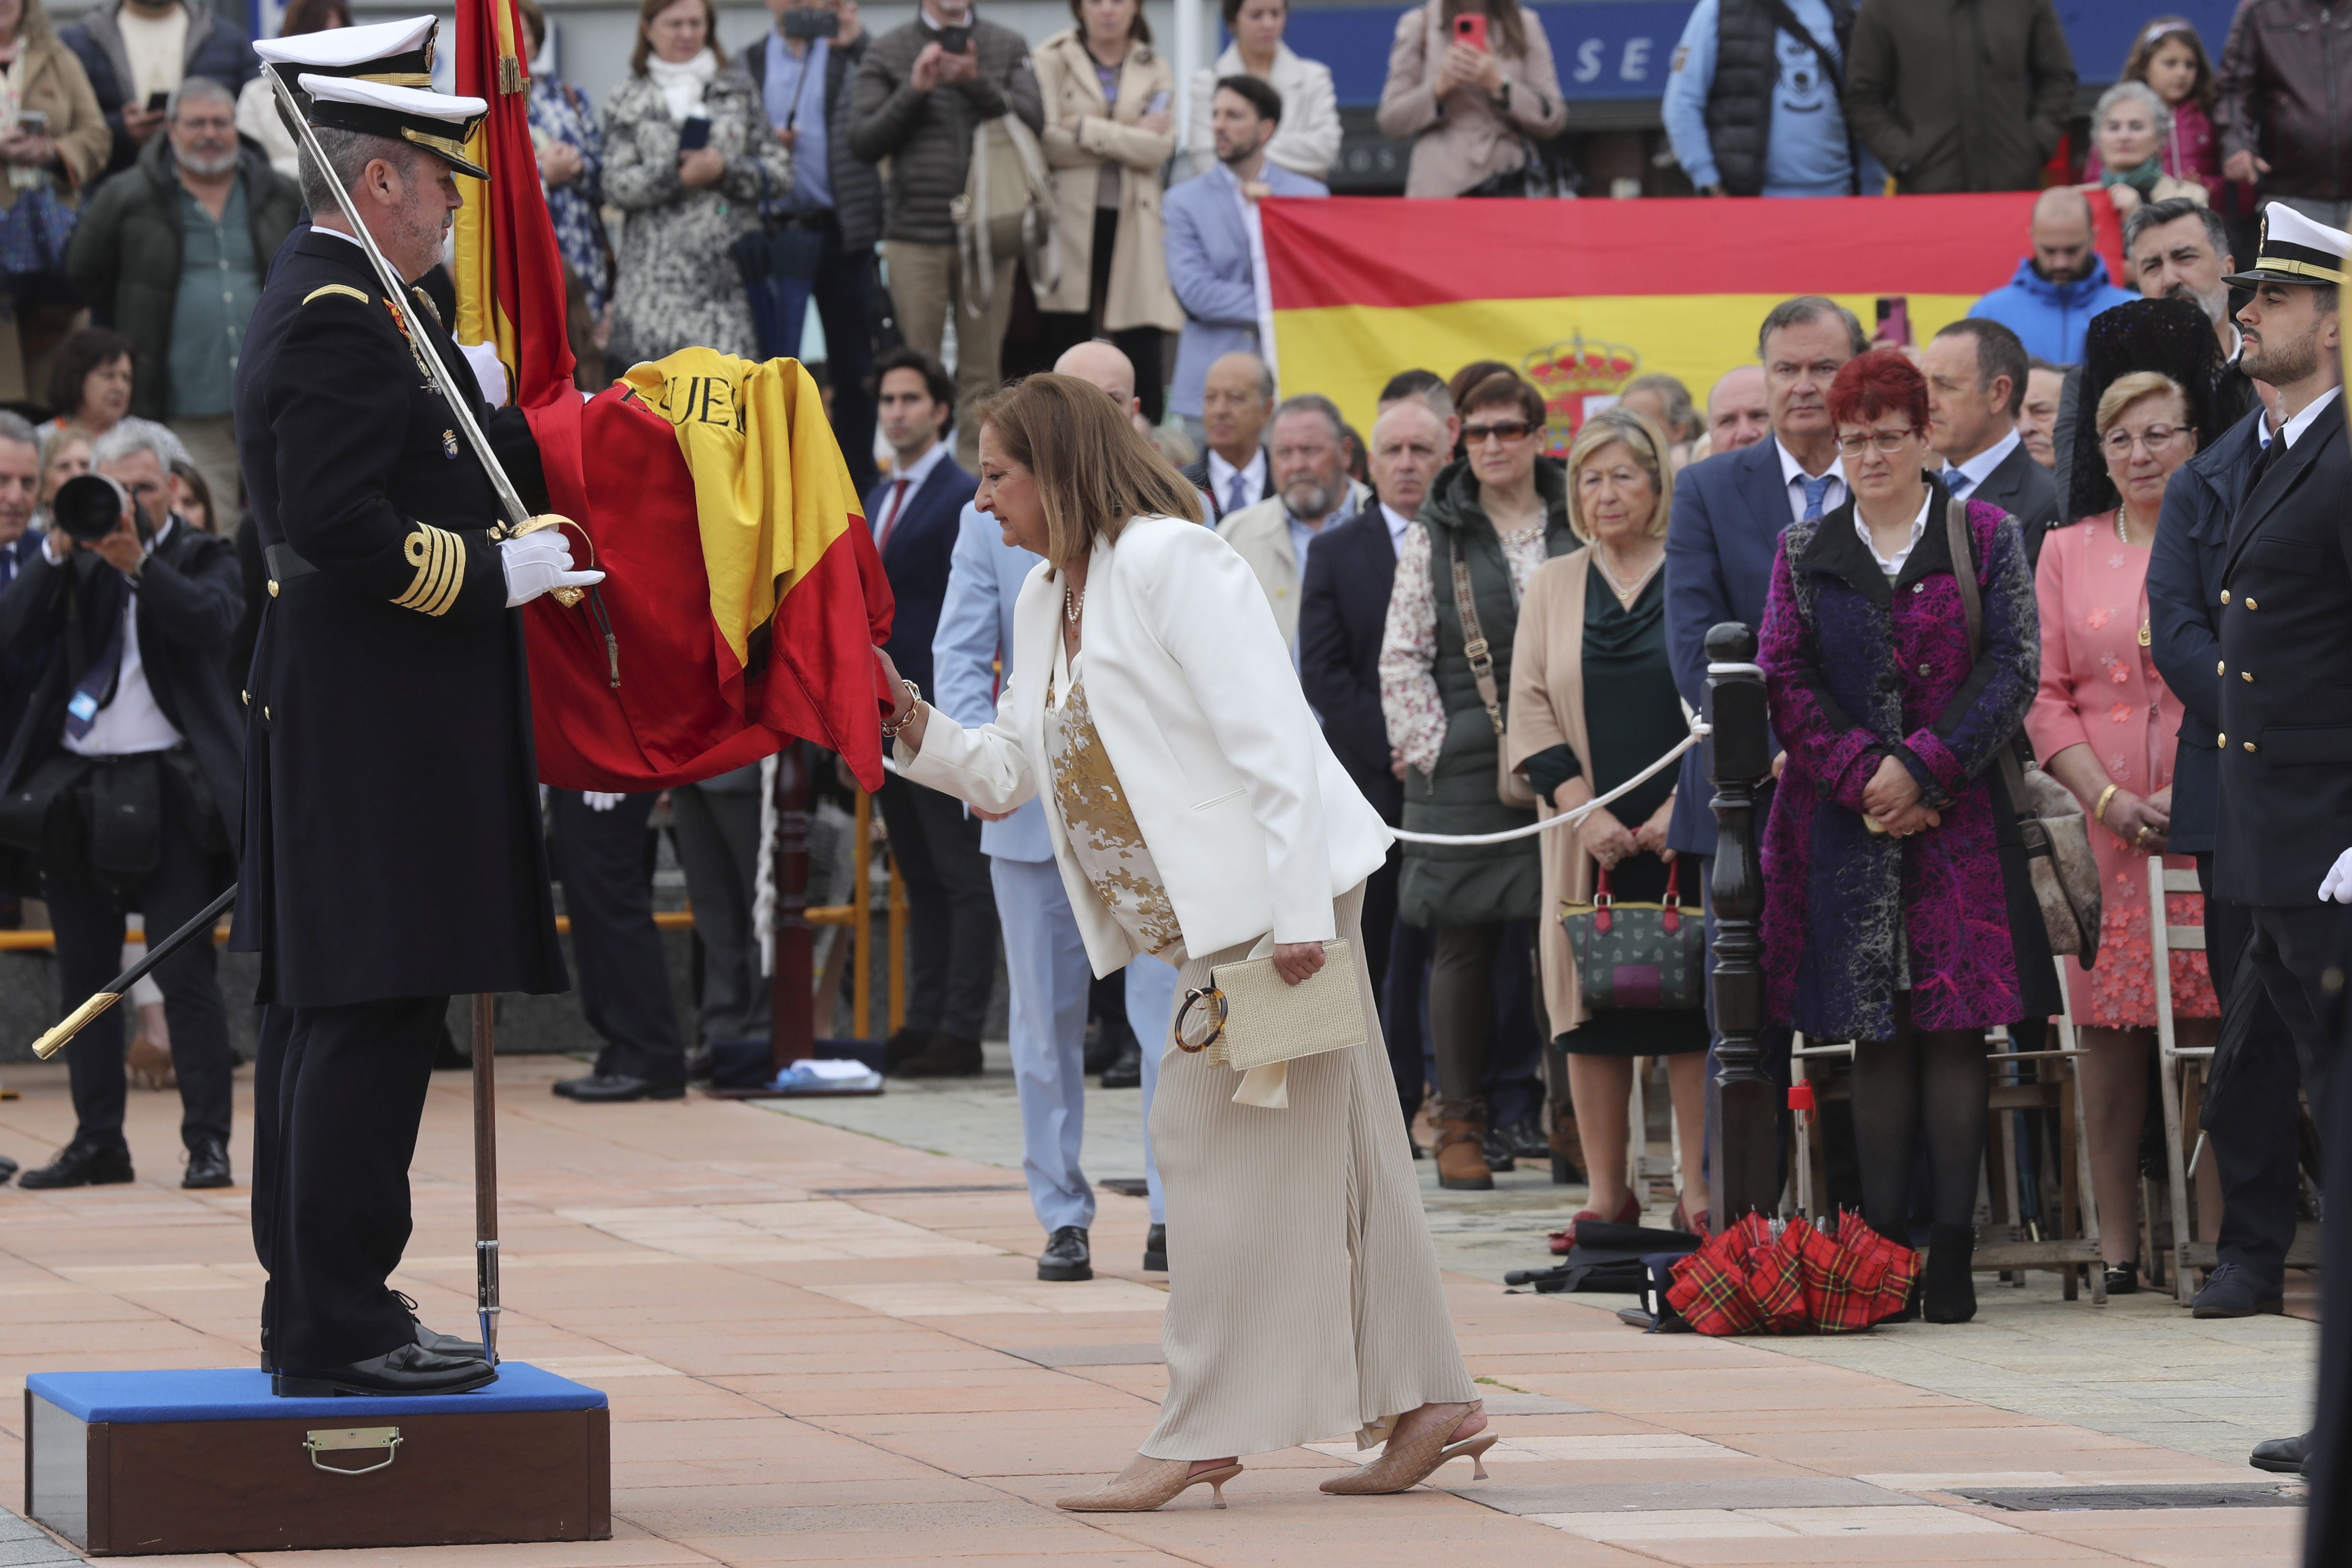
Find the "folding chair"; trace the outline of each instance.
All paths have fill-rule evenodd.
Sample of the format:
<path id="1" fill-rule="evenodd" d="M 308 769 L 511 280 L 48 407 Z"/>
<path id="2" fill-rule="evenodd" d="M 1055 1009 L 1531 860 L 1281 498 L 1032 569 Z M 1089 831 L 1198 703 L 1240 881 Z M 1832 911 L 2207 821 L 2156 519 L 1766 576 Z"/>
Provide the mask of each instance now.
<path id="1" fill-rule="evenodd" d="M 2174 1293 L 2180 1305 L 2189 1305 L 2192 1297 L 2190 1269 L 2213 1268 L 2216 1260 L 2213 1245 L 2196 1243 L 2192 1217 L 2196 1204 L 2190 1179 L 2197 1155 L 2184 1153 L 2185 1128 L 2197 1122 L 2214 1047 L 2180 1047 L 2177 1038 L 2169 966 L 2170 952 L 2206 951 L 2206 933 L 2203 925 L 2180 926 L 2168 923 L 2168 894 L 2202 894 L 2194 870 L 2166 868 L 2161 856 L 2148 858 L 2152 962 L 2155 974 L 2160 1080 L 2167 1149 Z M 2198 1154 L 2205 1142 L 2200 1132 Z"/>

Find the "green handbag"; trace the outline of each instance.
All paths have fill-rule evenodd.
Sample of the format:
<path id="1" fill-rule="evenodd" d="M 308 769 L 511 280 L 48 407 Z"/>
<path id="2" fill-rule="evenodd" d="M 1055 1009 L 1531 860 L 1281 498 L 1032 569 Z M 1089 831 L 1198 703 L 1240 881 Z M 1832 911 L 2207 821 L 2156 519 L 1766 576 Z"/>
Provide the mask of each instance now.
<path id="1" fill-rule="evenodd" d="M 1608 869 L 1601 869 L 1592 903 L 1561 902 L 1559 916 L 1573 952 L 1583 1005 L 1595 1010 L 1695 1008 L 1703 1005 L 1704 921 L 1682 906 L 1678 887 L 1680 858 L 1670 864 L 1663 903 L 1618 903 L 1612 899 Z"/>

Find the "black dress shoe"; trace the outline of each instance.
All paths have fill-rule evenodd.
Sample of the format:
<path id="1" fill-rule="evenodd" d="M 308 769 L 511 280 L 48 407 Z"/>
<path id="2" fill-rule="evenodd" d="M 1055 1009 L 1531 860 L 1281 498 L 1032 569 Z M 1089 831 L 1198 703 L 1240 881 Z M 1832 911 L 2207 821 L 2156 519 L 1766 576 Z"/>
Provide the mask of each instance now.
<path id="1" fill-rule="evenodd" d="M 219 1140 L 205 1140 L 201 1145 L 191 1149 L 181 1185 L 183 1189 L 215 1189 L 232 1186 L 234 1182 L 228 1152 L 225 1142 Z"/>
<path id="2" fill-rule="evenodd" d="M 2124 1264 L 2107 1266 L 2105 1270 L 2105 1290 L 2110 1296 L 2137 1294 L 2140 1289 L 2138 1263 L 2135 1260 Z"/>
<path id="3" fill-rule="evenodd" d="M 1152 1224 L 1149 1229 L 1142 1264 L 1143 1270 L 1163 1272 L 1168 1270 L 1166 1238 L 1166 1227 L 1164 1224 Z"/>
<path id="4" fill-rule="evenodd" d="M 333 1368 L 280 1371 L 272 1374 L 272 1394 L 286 1397 L 319 1397 L 341 1395 L 425 1395 L 464 1393 L 497 1381 L 498 1372 L 480 1358 L 446 1355 L 415 1344 L 404 1344 L 383 1354 Z"/>
<path id="5" fill-rule="evenodd" d="M 1037 1278 L 1046 1281 L 1081 1281 L 1092 1279 L 1088 1231 L 1085 1226 L 1062 1226 L 1052 1233 L 1047 1246 L 1038 1259 Z"/>
<path id="6" fill-rule="evenodd" d="M 2214 1269 L 2191 1301 L 2192 1316 L 2200 1319 L 2242 1318 L 2264 1313 L 2284 1313 L 2283 1292 L 2279 1287 L 2263 1285 L 2242 1265 L 2224 1262 Z"/>
<path id="7" fill-rule="evenodd" d="M 1482 1138 L 1482 1146 L 1490 1172 L 1499 1173 L 1516 1171 L 1516 1157 L 1500 1130 L 1489 1129 L 1485 1131 Z"/>
<path id="8" fill-rule="evenodd" d="M 2306 1433 L 2290 1437 L 2268 1440 L 2257 1444 L 2252 1450 L 2249 1461 L 2251 1467 L 2274 1473 L 2301 1475 L 2308 1454 L 2310 1435 Z"/>
<path id="9" fill-rule="evenodd" d="M 968 1077 L 980 1076 L 983 1067 L 981 1043 L 976 1039 L 957 1037 L 942 1032 L 934 1034 L 924 1049 L 903 1061 L 891 1075 L 908 1079 Z"/>
<path id="10" fill-rule="evenodd" d="M 16 1175 L 19 1168 L 17 1161 L 5 1156 L 0 1156 L 0 1184 L 5 1184 L 8 1180 Z"/>
<path id="11" fill-rule="evenodd" d="M 130 1183 L 135 1179 L 127 1145 L 118 1142 L 110 1146 L 94 1146 L 77 1142 L 67 1145 L 48 1165 L 26 1170 L 18 1179 L 19 1187 L 29 1189 L 56 1189 Z"/>
<path id="12" fill-rule="evenodd" d="M 415 1323 L 415 1342 L 423 1349 L 446 1356 L 487 1361 L 482 1345 L 478 1342 L 432 1330 L 417 1319 L 417 1302 L 404 1292 L 395 1290 L 391 1293 L 408 1313 Z"/>
<path id="13" fill-rule="evenodd" d="M 894 1073 L 908 1060 L 926 1050 L 931 1043 L 934 1031 L 902 1026 L 885 1039 L 883 1049 L 883 1071 L 887 1074 Z"/>
<path id="14" fill-rule="evenodd" d="M 1927 1262 L 1920 1277 L 1920 1314 L 1927 1322 L 1955 1325 L 1971 1321 L 1977 1309 L 1972 1275 L 1973 1226 L 1937 1224 L 1932 1226 Z"/>
<path id="15" fill-rule="evenodd" d="M 1548 1161 L 1551 1155 L 1550 1142 L 1538 1117 L 1530 1117 L 1497 1130 L 1496 1136 L 1513 1157 L 1540 1162 Z"/>
<path id="16" fill-rule="evenodd" d="M 1115 1059 L 1100 1074 L 1100 1086 L 1107 1089 L 1124 1089 L 1139 1088 L 1142 1076 L 1142 1063 L 1140 1048 L 1130 1039 Z"/>
<path id="17" fill-rule="evenodd" d="M 580 1078 L 559 1081 L 551 1087 L 554 1094 L 583 1103 L 615 1103 L 645 1100 L 667 1100 L 682 1099 L 685 1091 L 685 1082 L 655 1080 L 631 1075 L 597 1073 Z"/>

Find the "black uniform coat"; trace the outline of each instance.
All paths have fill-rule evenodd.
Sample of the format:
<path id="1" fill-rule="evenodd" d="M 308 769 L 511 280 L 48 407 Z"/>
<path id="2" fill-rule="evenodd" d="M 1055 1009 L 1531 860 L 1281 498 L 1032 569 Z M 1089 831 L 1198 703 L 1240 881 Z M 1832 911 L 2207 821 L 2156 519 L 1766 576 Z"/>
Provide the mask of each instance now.
<path id="1" fill-rule="evenodd" d="M 357 246 L 337 235 L 310 232 L 284 252 L 252 319 L 236 378 L 236 428 L 253 521 L 265 546 L 287 544 L 318 570 L 280 581 L 266 607 L 250 672 L 244 868 L 234 947 L 263 953 L 258 1000 L 315 1008 L 453 993 L 564 990 L 541 825 L 521 616 L 507 609 L 502 563 L 484 531 L 504 520 L 491 486 Z M 543 506 L 543 478 L 520 414 L 485 406 L 448 335 L 427 314 L 426 326 L 528 505 Z"/>
<path id="2" fill-rule="evenodd" d="M 2185 706 L 2173 773 L 2168 846 L 2177 854 L 2210 853 L 2213 850 L 2219 792 L 2217 742 L 2222 695 L 2218 630 L 2222 612 L 2220 596 L 2231 532 L 2251 466 L 2261 448 L 2258 412 L 2242 419 L 2176 470 L 2166 489 L 2147 576 L 2153 654 L 2160 674 Z"/>
<path id="3" fill-rule="evenodd" d="M 221 661 L 245 606 L 234 547 L 229 541 L 191 528 L 173 519 L 142 569 L 137 592 L 137 625 L 142 670 L 156 705 L 187 742 L 233 845 L 238 830 L 245 725 Z M 12 657 L 49 650 L 47 665 L 0 761 L 0 792 L 8 788 L 60 749 L 68 700 L 121 616 L 129 587 L 121 574 L 94 553 L 78 550 L 64 567 L 50 564 L 37 536 L 27 533 L 16 578 L 0 596 L 0 648 Z"/>
<path id="4" fill-rule="evenodd" d="M 2216 894 L 2252 906 L 2313 908 L 2321 879 L 2352 840 L 2352 453 L 2342 408 L 2332 403 L 2251 489 L 2237 514 L 2222 578 L 2219 653 L 2221 680 L 2220 791 L 2225 805 L 2216 826 Z"/>

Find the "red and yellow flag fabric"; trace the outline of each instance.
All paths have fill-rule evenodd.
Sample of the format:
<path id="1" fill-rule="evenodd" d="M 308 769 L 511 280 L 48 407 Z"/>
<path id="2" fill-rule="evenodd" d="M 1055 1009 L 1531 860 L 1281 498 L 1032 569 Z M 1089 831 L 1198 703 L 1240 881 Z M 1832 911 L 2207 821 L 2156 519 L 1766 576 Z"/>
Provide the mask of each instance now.
<path id="1" fill-rule="evenodd" d="M 1401 201 L 1384 198 L 1272 199 L 1261 204 L 1273 345 L 1285 393 L 1323 392 L 1368 433 L 1380 387 L 1397 372 L 1418 365 L 1445 374 L 1478 358 L 1515 363 L 1544 392 L 1550 410 L 1549 448 L 1562 454 L 1586 413 L 1608 405 L 1626 381 L 1647 372 L 1674 374 L 1700 399 L 1725 371 L 1754 361 L 1758 326 L 1774 303 L 1798 294 L 1824 294 L 1853 309 L 1868 329 L 1880 298 L 1903 297 L 1917 343 L 2009 279 L 2027 253 L 2033 192 L 1895 198 Z M 2112 278 L 2121 279 L 2119 226 L 2103 193 L 2092 195 L 2099 243 Z"/>
<path id="2" fill-rule="evenodd" d="M 633 368 L 622 381 L 586 403 L 569 395 L 528 411 L 555 510 L 578 523 L 573 555 L 610 574 L 599 597 L 569 609 L 544 596 L 525 607 L 540 777 L 562 788 L 638 792 L 698 781 L 771 754 L 796 735 L 839 752 L 869 793 L 882 784 L 880 720 L 890 705 L 871 649 L 887 638 L 894 603 L 814 383 L 793 360 L 753 363 L 700 348 Z"/>
<path id="3" fill-rule="evenodd" d="M 492 176 L 486 182 L 457 176 L 464 204 L 455 224 L 455 278 L 459 307 L 455 336 L 461 344 L 494 343 L 518 405 L 530 409 L 569 389 L 575 364 L 566 331 L 567 298 L 563 266 L 540 180 L 528 118 L 527 37 L 515 0 L 459 0 L 456 16 L 456 92 L 486 100 L 489 110 L 468 142 L 467 155 Z"/>

